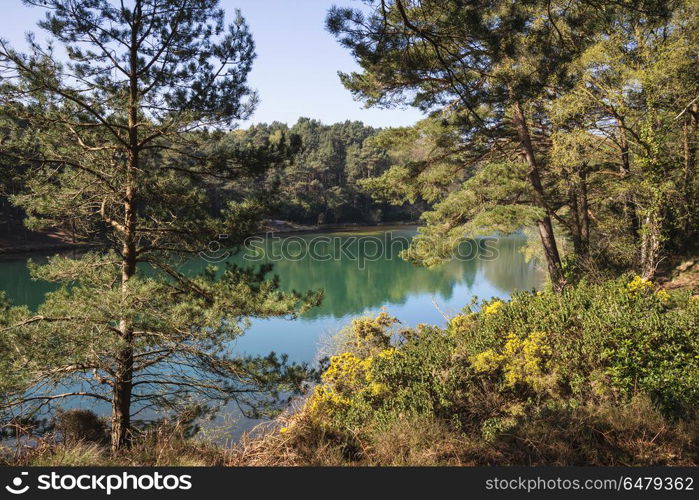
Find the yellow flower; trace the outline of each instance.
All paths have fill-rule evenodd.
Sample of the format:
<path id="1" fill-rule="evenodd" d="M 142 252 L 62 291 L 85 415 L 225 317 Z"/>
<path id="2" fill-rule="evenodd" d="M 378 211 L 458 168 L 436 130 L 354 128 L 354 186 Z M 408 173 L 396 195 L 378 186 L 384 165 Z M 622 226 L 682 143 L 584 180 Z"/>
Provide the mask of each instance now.
<path id="1" fill-rule="evenodd" d="M 548 357 L 553 352 L 546 342 L 546 334 L 542 332 L 534 332 L 522 340 L 513 333 L 509 334 L 503 350 L 499 353 L 491 349 L 485 351 L 471 358 L 471 365 L 477 372 L 491 372 L 501 369 L 507 386 L 514 386 L 519 383 L 527 384 L 535 388 L 543 388 L 546 384 L 545 372 L 548 367 Z"/>
<path id="2" fill-rule="evenodd" d="M 325 383 L 333 384 L 341 388 L 348 388 L 364 382 L 374 359 L 370 357 L 363 359 L 349 352 L 345 352 L 331 357 L 329 366 L 322 376 L 322 381 Z"/>
<path id="3" fill-rule="evenodd" d="M 486 306 L 483 310 L 485 316 L 490 316 L 496 314 L 502 306 L 503 302 L 499 300 L 497 300 Z"/>
<path id="4" fill-rule="evenodd" d="M 289 427 L 281 427 L 279 430 L 280 433 L 282 434 L 287 433 L 289 429 L 287 428 Z"/>
<path id="5" fill-rule="evenodd" d="M 652 291 L 655 287 L 655 284 L 651 281 L 645 278 L 639 277 L 641 276 L 636 276 L 632 281 L 628 283 L 627 288 L 628 291 L 631 296 L 637 296 L 643 294 L 648 291 Z"/>
<path id="6" fill-rule="evenodd" d="M 663 289 L 659 289 L 656 293 L 656 297 L 660 300 L 662 304 L 666 304 L 668 303 L 670 299 L 670 295 L 667 291 Z"/>
<path id="7" fill-rule="evenodd" d="M 388 388 L 389 387 L 384 384 L 375 382 L 371 382 L 373 383 L 369 384 L 368 389 L 369 393 L 373 396 L 379 396 L 384 394 L 388 392 Z"/>
<path id="8" fill-rule="evenodd" d="M 397 350 L 394 348 L 390 348 L 388 349 L 382 350 L 378 355 L 380 359 L 388 360 L 392 359 L 397 353 Z"/>
<path id="9" fill-rule="evenodd" d="M 314 392 L 309 399 L 307 405 L 307 409 L 310 415 L 319 419 L 330 417 L 337 411 L 350 404 L 349 400 L 340 396 L 332 387 L 323 385 L 315 387 Z"/>
<path id="10" fill-rule="evenodd" d="M 494 350 L 489 349 L 471 358 L 471 364 L 474 369 L 479 372 L 485 372 L 492 371 L 499 368 L 504 358 L 504 356 L 495 352 Z"/>

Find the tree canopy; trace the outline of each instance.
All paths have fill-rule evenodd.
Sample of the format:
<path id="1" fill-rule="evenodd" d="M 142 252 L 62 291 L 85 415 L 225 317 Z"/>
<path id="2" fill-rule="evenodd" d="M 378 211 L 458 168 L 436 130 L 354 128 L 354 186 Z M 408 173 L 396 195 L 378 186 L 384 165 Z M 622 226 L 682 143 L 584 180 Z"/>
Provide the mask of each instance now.
<path id="1" fill-rule="evenodd" d="M 433 203 L 411 253 L 417 261 L 430 265 L 443 261 L 463 237 L 482 231 L 510 232 L 536 226 L 553 286 L 558 289 L 567 282 L 566 274 L 571 268 L 638 267 L 650 278 L 662 259 L 662 248 L 673 248 L 683 236 L 678 227 L 696 231 L 697 215 L 691 202 L 673 208 L 672 200 L 689 200 L 696 191 L 696 2 L 618 2 L 599 5 L 595 2 L 475 2 L 416 0 L 369 1 L 367 9 L 332 8 L 326 26 L 358 60 L 362 71 L 340 75 L 346 87 L 369 105 L 384 106 L 406 103 L 428 111 L 431 116 L 411 129 L 384 132 L 378 140 L 404 160 L 377 179 L 366 181 L 379 198 L 399 202 L 423 198 Z M 565 262 L 562 236 L 575 247 Z M 661 71 L 669 66 L 677 71 Z"/>

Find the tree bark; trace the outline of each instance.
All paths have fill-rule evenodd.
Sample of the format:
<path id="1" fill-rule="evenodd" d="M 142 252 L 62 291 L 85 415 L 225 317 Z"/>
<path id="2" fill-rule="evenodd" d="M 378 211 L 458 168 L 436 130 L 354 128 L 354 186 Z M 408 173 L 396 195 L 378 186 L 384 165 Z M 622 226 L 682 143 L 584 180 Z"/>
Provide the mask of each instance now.
<path id="1" fill-rule="evenodd" d="M 121 318 L 119 326 L 120 348 L 115 358 L 116 364 L 112 401 L 112 433 L 111 438 L 112 450 L 116 451 L 129 445 L 131 425 L 130 421 L 131 409 L 131 398 L 133 383 L 133 331 L 128 318 Z M 135 275 L 136 267 L 134 232 L 134 211 L 132 177 L 132 172 L 128 172 L 127 177 L 129 184 L 126 189 L 125 214 L 125 230 L 122 251 L 122 293 L 125 297 L 128 293 L 128 281 Z M 127 165 L 127 170 L 132 170 L 133 166 L 138 157 L 130 155 Z"/>
<path id="2" fill-rule="evenodd" d="M 699 105 L 693 104 L 687 111 L 687 117 L 685 118 L 683 139 L 684 159 L 684 170 L 683 187 L 685 202 L 685 231 L 690 232 L 694 226 L 695 207 L 696 199 L 695 195 L 694 182 L 696 166 L 697 142 L 697 135 L 699 111 Z"/>
<path id="3" fill-rule="evenodd" d="M 565 286 L 560 257 L 555 237 L 549 209 L 545 201 L 544 191 L 541 181 L 539 169 L 534 152 L 529 131 L 521 105 L 518 101 L 515 101 L 513 119 L 521 145 L 522 153 L 529 166 L 528 179 L 533 189 L 535 205 L 544 210 L 545 215 L 536 221 L 537 227 L 541 240 L 549 274 L 554 290 L 559 291 Z"/>
<path id="4" fill-rule="evenodd" d="M 122 327 L 125 331 L 122 335 L 122 339 L 128 346 L 120 350 L 116 358 L 117 366 L 117 370 L 114 382 L 112 400 L 112 431 L 111 440 L 112 450 L 115 452 L 129 445 L 130 441 L 131 421 L 130 423 L 131 407 L 131 399 L 133 380 L 133 361 L 132 336 L 126 324 L 122 323 Z"/>
<path id="5" fill-rule="evenodd" d="M 627 178 L 630 174 L 631 170 L 630 161 L 630 151 L 624 122 L 623 118 L 616 118 L 618 134 L 618 141 L 620 150 L 621 162 L 621 167 L 620 171 L 622 179 Z M 625 216 L 629 221 L 630 230 L 633 237 L 637 239 L 640 226 L 639 219 L 634 202 L 630 194 L 624 195 L 624 212 Z"/>
<path id="6" fill-rule="evenodd" d="M 579 185 L 574 179 L 567 179 L 569 187 L 568 192 L 568 202 L 570 207 L 572 223 L 571 234 L 574 247 L 574 251 L 576 255 L 581 255 L 583 250 L 582 235 L 582 226 L 580 210 L 580 203 L 578 193 Z"/>
<path id="7" fill-rule="evenodd" d="M 575 255 L 580 258 L 585 259 L 589 256 L 589 234 L 590 222 L 588 206 L 587 177 L 587 166 L 583 164 L 573 174 L 574 179 L 568 180 L 569 188 L 569 203 L 573 227 L 571 228 L 571 232 L 574 248 Z"/>
<path id="8" fill-rule="evenodd" d="M 140 20 L 140 1 L 136 1 L 131 36 L 128 115 L 128 138 L 127 159 L 125 167 L 123 238 L 122 247 L 122 272 L 121 291 L 126 301 L 128 292 L 128 282 L 136 274 L 136 216 L 135 201 L 136 193 L 134 175 L 139 166 L 138 123 L 138 49 L 137 45 L 138 27 Z M 131 424 L 130 419 L 133 382 L 133 330 L 128 318 L 121 318 L 119 325 L 119 335 L 120 347 L 115 357 L 115 374 L 112 401 L 112 414 L 111 445 L 114 452 L 130 445 Z"/>
<path id="9" fill-rule="evenodd" d="M 583 165 L 579 171 L 580 193 L 578 199 L 579 203 L 579 207 L 578 211 L 580 215 L 580 238 L 581 242 L 580 255 L 584 258 L 589 257 L 590 247 L 590 221 L 587 182 L 587 165 Z"/>

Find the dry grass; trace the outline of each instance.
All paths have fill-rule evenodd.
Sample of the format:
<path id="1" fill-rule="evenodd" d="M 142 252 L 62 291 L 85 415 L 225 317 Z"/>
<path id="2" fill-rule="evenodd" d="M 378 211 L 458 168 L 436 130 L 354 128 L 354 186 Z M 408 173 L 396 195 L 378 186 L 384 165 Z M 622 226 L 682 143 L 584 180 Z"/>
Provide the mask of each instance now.
<path id="1" fill-rule="evenodd" d="M 492 442 L 470 432 L 457 432 L 451 426 L 434 418 L 422 417 L 405 418 L 383 428 L 364 429 L 341 435 L 329 431 L 301 413 L 278 423 L 288 430 L 280 432 L 278 428 L 269 428 L 255 436 L 249 435 L 229 454 L 226 465 L 265 466 L 429 466 L 436 465 L 469 466 L 480 465 L 571 466 L 575 465 L 610 466 L 697 465 L 699 456 L 699 433 L 697 426 L 683 425 L 672 426 L 642 397 L 624 406 L 595 405 L 526 420 Z"/>
<path id="2" fill-rule="evenodd" d="M 59 441 L 56 436 L 48 436 L 20 449 L 0 448 L 0 465 L 27 466 L 221 466 L 227 461 L 228 449 L 197 439 L 186 439 L 178 432 L 169 427 L 162 427 L 137 436 L 130 448 L 116 454 L 112 454 L 107 444 L 74 439 L 66 441 Z"/>
<path id="3" fill-rule="evenodd" d="M 230 449 L 196 438 L 186 439 L 178 426 L 163 426 L 139 435 L 130 449 L 115 455 L 102 443 L 73 440 L 61 443 L 49 436 L 18 452 L 12 449 L 0 447 L 0 465 L 33 466 L 426 466 L 435 465 L 469 466 L 480 465 L 579 465 L 612 466 L 697 465 L 699 452 L 699 426 L 688 424 L 670 424 L 655 410 L 647 399 L 638 398 L 623 406 L 603 404 L 584 406 L 571 411 L 553 411 L 549 414 L 525 419 L 495 440 L 489 441 L 473 430 L 456 431 L 453 426 L 432 417 L 407 417 L 386 425 L 339 433 L 309 417 L 302 411 L 285 415 L 273 422 L 260 425 Z"/>
<path id="4" fill-rule="evenodd" d="M 477 448 L 465 435 L 453 432 L 445 425 L 437 420 L 425 418 L 413 418 L 397 421 L 385 429 L 374 429 L 371 433 L 371 444 L 368 459 L 371 465 L 402 466 L 442 465 L 457 466 L 463 466 L 476 465 L 473 455 Z"/>
<path id="5" fill-rule="evenodd" d="M 322 429 L 309 420 L 300 414 L 293 416 L 285 416 L 278 419 L 274 426 L 266 425 L 258 426 L 253 432 L 245 434 L 237 445 L 231 450 L 226 465 L 231 466 L 326 466 L 359 465 L 350 459 L 345 452 L 346 444 L 339 441 L 336 436 L 329 435 Z M 279 431 L 287 428 L 286 432 Z"/>
<path id="6" fill-rule="evenodd" d="M 538 419 L 530 420 L 495 445 L 496 455 L 494 463 L 499 465 L 626 466 L 696 465 L 698 457 L 699 437 L 696 426 L 685 424 L 672 425 L 660 415 L 645 398 L 638 398 L 624 406 L 592 405 L 582 407 L 570 412 L 554 413 Z"/>

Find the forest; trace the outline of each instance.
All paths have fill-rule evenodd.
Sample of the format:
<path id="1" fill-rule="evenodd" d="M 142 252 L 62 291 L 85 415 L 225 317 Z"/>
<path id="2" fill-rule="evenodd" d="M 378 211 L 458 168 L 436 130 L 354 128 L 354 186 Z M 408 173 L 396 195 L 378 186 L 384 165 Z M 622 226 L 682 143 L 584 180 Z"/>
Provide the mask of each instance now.
<path id="1" fill-rule="evenodd" d="M 384 148 L 372 144 L 372 140 L 381 131 L 358 122 L 348 122 L 325 125 L 315 120 L 303 118 L 290 127 L 283 123 L 261 124 L 255 125 L 244 131 L 234 131 L 232 140 L 244 147 L 255 148 L 262 144 L 266 147 L 283 142 L 287 148 L 287 160 L 274 168 L 269 169 L 259 181 L 263 185 L 271 187 L 278 185 L 278 202 L 270 208 L 270 214 L 278 219 L 314 225 L 345 223 L 375 223 L 389 221 L 414 221 L 420 216 L 420 210 L 415 203 L 393 204 L 373 198 L 361 181 L 384 174 L 394 161 Z M 223 196 L 234 197 L 241 191 L 240 186 L 232 185 L 227 193 L 225 184 L 213 186 L 213 192 Z"/>
<path id="2" fill-rule="evenodd" d="M 213 133 L 203 141 L 217 148 L 222 156 L 236 162 L 241 154 L 260 155 L 253 161 L 269 161 L 265 170 L 252 180 L 257 189 L 267 189 L 266 217 L 312 226 L 351 223 L 407 222 L 418 220 L 422 206 L 418 203 L 392 204 L 373 197 L 361 181 L 383 174 L 393 162 L 386 150 L 370 141 L 381 131 L 358 122 L 348 122 L 325 125 L 315 120 L 302 118 L 291 127 L 283 123 L 257 124 L 245 130 Z M 20 192 L 23 187 L 20 178 L 25 167 L 6 160 L 0 181 L 0 226 L 4 226 L 5 252 L 28 239 L 22 223 L 24 215 L 22 208 L 11 203 L 9 197 Z M 222 178 L 212 178 L 208 180 L 207 193 L 211 201 L 210 211 L 218 211 L 230 200 L 237 199 L 251 186 Z M 51 228 L 60 232 L 70 241 L 74 234 L 69 223 Z"/>
<path id="3" fill-rule="evenodd" d="M 333 6 L 326 12 L 325 29 L 356 62 L 356 70 L 338 73 L 342 85 L 359 103 L 372 108 L 416 107 L 424 117 L 410 126 L 374 127 L 350 120 L 329 125 L 312 118 L 237 126 L 254 115 L 258 97 L 247 81 L 255 59 L 255 42 L 243 12 L 223 12 L 217 0 L 24 1 L 47 11 L 39 26 L 53 40 L 49 47 L 32 38 L 26 53 L 0 38 L 0 242 L 9 252 L 31 231 L 82 249 L 25 262 L 30 279 L 52 283 L 38 308 L 15 302 L 0 287 L 0 430 L 6 438 L 35 445 L 0 448 L 0 464 L 31 465 L 696 465 L 699 458 L 699 150 L 699 2 L 695 0 L 554 1 L 367 0 L 353 7 Z M 245 267 L 236 262 L 190 264 L 214 240 L 236 253 L 248 238 L 266 231 L 271 220 L 308 230 L 352 224 L 417 223 L 416 234 L 400 253 L 401 265 L 378 263 L 364 270 L 305 262 Z M 322 318 L 325 306 L 345 320 L 317 360 L 298 362 L 283 353 L 242 354 L 230 347 L 258 320 Z M 449 296 L 461 292 L 459 312 L 440 312 L 442 324 L 403 323 L 380 305 L 408 303 L 413 293 Z M 527 239 L 498 264 L 462 269 L 453 259 L 463 242 L 486 237 Z M 249 419 L 268 420 L 229 447 L 203 437 L 205 422 L 233 408 Z M 321 268 L 338 284 L 319 288 Z M 465 294 L 481 279 L 485 297 Z M 97 416 L 85 401 L 108 409 Z M 304 289 L 284 287 L 290 276 Z M 534 266 L 544 278 L 534 287 Z"/>

